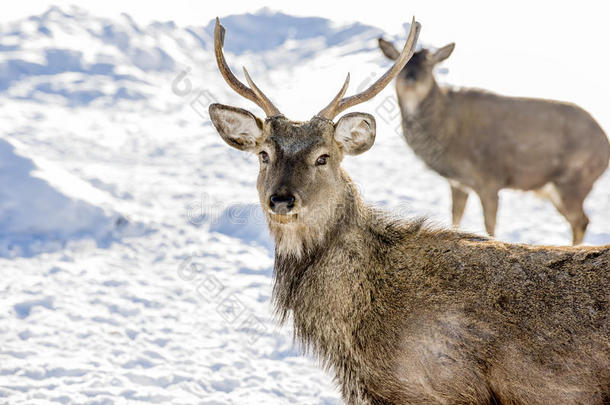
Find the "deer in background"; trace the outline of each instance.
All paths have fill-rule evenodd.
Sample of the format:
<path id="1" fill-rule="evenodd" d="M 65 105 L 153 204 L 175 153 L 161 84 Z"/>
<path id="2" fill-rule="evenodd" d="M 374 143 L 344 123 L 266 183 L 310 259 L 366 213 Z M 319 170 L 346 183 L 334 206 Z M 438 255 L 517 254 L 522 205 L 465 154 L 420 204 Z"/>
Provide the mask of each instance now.
<path id="1" fill-rule="evenodd" d="M 416 52 L 396 79 L 396 90 L 402 118 L 403 134 L 410 147 L 430 168 L 449 180 L 452 198 L 452 224 L 457 227 L 461 221 L 470 189 L 479 195 L 483 208 L 485 227 L 489 235 L 494 235 L 498 205 L 498 193 L 500 189 L 538 190 L 540 195 L 547 197 L 571 225 L 574 245 L 582 242 L 589 221 L 583 209 L 583 203 L 594 183 L 609 165 L 610 147 L 608 139 L 600 127 L 587 112 L 575 105 L 548 100 L 508 97 L 473 89 L 460 90 L 439 87 L 433 75 L 434 66 L 449 57 L 455 47 L 452 43 L 433 52 L 426 49 Z M 397 58 L 399 51 L 389 42 L 380 37 L 379 45 L 385 56 L 393 60 Z"/>
<path id="2" fill-rule="evenodd" d="M 273 302 L 282 323 L 291 318 L 296 339 L 332 371 L 347 405 L 460 403 L 465 404 L 606 404 L 610 398 L 610 247 L 556 248 L 508 244 L 452 230 L 433 229 L 420 220 L 412 221 L 394 218 L 363 203 L 352 180 L 340 166 L 344 155 L 359 155 L 372 147 L 376 133 L 374 116 L 353 112 L 334 120 L 341 111 L 374 97 L 399 73 L 413 53 L 420 26 L 413 21 L 408 39 L 391 69 L 361 94 L 345 97 L 350 76 L 331 103 L 307 122 L 293 121 L 284 116 L 254 83 L 244 68 L 247 87 L 230 71 L 222 52 L 224 29 L 217 20 L 215 30 L 215 53 L 220 72 L 230 87 L 262 108 L 267 118 L 258 118 L 247 110 L 219 104 L 211 104 L 209 110 L 212 123 L 226 144 L 259 157 L 257 188 L 261 205 L 275 242 Z"/>

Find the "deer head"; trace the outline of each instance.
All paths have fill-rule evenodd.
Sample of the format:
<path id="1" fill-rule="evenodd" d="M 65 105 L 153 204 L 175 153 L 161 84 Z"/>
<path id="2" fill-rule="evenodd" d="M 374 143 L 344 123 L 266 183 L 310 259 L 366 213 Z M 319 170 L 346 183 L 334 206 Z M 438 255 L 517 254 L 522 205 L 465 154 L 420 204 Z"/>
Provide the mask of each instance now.
<path id="1" fill-rule="evenodd" d="M 450 43 L 434 51 L 423 49 L 415 53 L 402 70 L 396 77 L 396 85 L 398 93 L 407 98 L 408 102 L 412 104 L 417 104 L 427 95 L 434 82 L 434 76 L 433 74 L 435 66 L 449 57 L 452 53 L 455 47 L 455 43 Z M 380 49 L 386 57 L 392 60 L 396 60 L 399 56 L 399 52 L 392 43 L 382 38 L 378 39 Z"/>
<path id="2" fill-rule="evenodd" d="M 298 255 L 310 244 L 321 241 L 328 230 L 328 222 L 335 220 L 346 199 L 355 197 L 349 178 L 340 165 L 344 155 L 358 155 L 370 149 L 375 139 L 376 125 L 374 116 L 364 113 L 348 113 L 335 122 L 334 118 L 342 111 L 370 99 L 380 92 L 398 74 L 413 55 L 421 25 L 413 20 L 407 41 L 392 67 L 364 92 L 344 98 L 349 82 L 349 73 L 339 92 L 332 101 L 309 121 L 300 122 L 287 119 L 254 83 L 244 67 L 244 73 L 248 87 L 238 80 L 227 65 L 222 51 L 225 31 L 217 17 L 214 35 L 216 60 L 223 78 L 237 93 L 254 102 L 265 112 L 267 118 L 261 119 L 244 109 L 218 104 L 210 105 L 209 110 L 212 123 L 227 144 L 240 150 L 258 155 L 260 163 L 257 187 L 261 204 L 276 242 L 277 252 Z"/>

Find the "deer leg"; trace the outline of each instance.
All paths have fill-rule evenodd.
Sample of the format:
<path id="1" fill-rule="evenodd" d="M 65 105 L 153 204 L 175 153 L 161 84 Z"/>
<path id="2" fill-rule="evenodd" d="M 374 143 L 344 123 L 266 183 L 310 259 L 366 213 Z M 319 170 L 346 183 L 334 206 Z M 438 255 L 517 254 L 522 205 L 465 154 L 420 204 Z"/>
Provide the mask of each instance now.
<path id="1" fill-rule="evenodd" d="M 573 237 L 572 242 L 573 245 L 577 245 L 581 244 L 584 238 L 585 233 L 589 223 L 589 220 L 582 207 L 579 212 L 575 213 L 575 217 L 567 219 L 570 223 L 572 230 Z"/>
<path id="2" fill-rule="evenodd" d="M 582 243 L 589 221 L 583 207 L 584 199 L 592 187 L 586 187 L 580 182 L 573 186 L 569 184 L 554 184 L 556 193 L 551 193 L 549 198 L 558 211 L 564 216 L 571 226 L 573 238 L 571 244 L 577 245 Z"/>
<path id="3" fill-rule="evenodd" d="M 495 232 L 496 218 L 498 206 L 498 190 L 478 192 L 481 201 L 483 210 L 485 226 L 487 232 L 490 236 L 494 236 Z"/>
<path id="4" fill-rule="evenodd" d="M 462 219 L 468 197 L 468 193 L 462 189 L 451 184 L 452 206 L 452 222 L 454 227 L 458 227 Z"/>

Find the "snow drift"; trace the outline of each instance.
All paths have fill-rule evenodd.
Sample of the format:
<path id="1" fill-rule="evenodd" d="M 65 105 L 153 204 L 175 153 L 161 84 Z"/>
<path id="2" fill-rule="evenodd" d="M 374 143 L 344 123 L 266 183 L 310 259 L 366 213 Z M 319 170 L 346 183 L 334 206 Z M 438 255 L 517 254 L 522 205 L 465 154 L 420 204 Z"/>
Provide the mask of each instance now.
<path id="1" fill-rule="evenodd" d="M 8 141 L 0 138 L 0 256 L 28 255 L 37 252 L 54 250 L 63 245 L 65 241 L 73 239 L 92 238 L 100 241 L 109 239 L 115 230 L 125 224 L 125 220 L 115 214 L 108 213 L 100 208 L 75 197 L 63 193 L 42 178 L 50 176 L 61 179 L 66 187 L 81 192 L 91 191 L 91 186 L 83 184 L 81 180 L 65 173 L 42 173 L 32 160 L 18 154 Z"/>

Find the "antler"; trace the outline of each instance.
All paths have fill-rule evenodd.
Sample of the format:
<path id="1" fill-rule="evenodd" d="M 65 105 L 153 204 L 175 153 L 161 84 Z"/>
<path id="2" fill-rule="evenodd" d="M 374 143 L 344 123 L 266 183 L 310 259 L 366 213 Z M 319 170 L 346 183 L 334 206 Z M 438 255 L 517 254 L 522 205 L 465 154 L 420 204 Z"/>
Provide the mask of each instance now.
<path id="1" fill-rule="evenodd" d="M 217 16 L 214 32 L 214 45 L 217 64 L 222 75 L 231 88 L 244 97 L 252 101 L 260 107 L 261 107 L 268 117 L 282 114 L 265 95 L 254 83 L 250 77 L 245 67 L 243 68 L 246 79 L 250 87 L 248 87 L 238 80 L 232 72 L 227 64 L 222 50 L 224 43 L 225 28 L 220 23 Z"/>
<path id="2" fill-rule="evenodd" d="M 332 120 L 337 115 L 346 109 L 371 99 L 393 80 L 396 75 L 402 70 L 414 53 L 421 26 L 413 17 L 408 38 L 402 51 L 392 67 L 382 76 L 366 90 L 358 94 L 349 97 L 343 98 L 348 86 L 350 77 L 349 72 L 342 88 L 329 105 L 319 112 L 318 116 Z"/>

